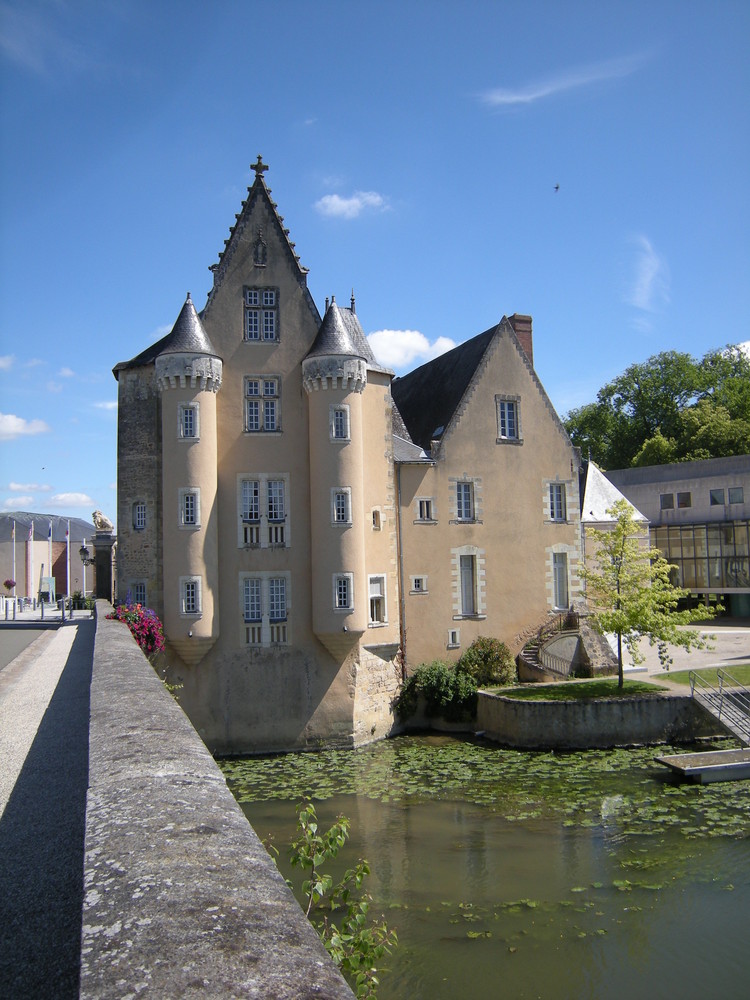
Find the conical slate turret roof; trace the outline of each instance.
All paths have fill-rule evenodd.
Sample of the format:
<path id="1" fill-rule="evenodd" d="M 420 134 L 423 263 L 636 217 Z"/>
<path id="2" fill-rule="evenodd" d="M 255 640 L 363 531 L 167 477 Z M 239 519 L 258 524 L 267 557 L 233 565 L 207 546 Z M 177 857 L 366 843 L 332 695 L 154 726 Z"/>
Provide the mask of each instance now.
<path id="1" fill-rule="evenodd" d="M 190 293 L 188 293 L 186 300 L 171 332 L 163 342 L 159 354 L 182 353 L 211 355 L 217 356 L 193 304 Z"/>
<path id="2" fill-rule="evenodd" d="M 333 299 L 327 310 L 317 335 L 306 357 L 310 358 L 322 356 L 349 356 L 361 358 L 374 367 L 379 367 L 355 313 L 349 308 L 340 308 Z"/>

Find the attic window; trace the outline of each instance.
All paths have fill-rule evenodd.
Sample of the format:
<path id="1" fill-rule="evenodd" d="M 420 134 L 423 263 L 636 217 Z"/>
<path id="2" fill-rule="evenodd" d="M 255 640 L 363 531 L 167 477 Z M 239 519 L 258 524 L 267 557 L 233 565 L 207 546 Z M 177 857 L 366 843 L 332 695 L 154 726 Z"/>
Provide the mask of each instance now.
<path id="1" fill-rule="evenodd" d="M 279 294 L 277 288 L 267 288 L 252 287 L 244 289 L 244 340 L 251 342 L 279 342 L 279 324 L 278 320 L 279 304 Z"/>
<path id="2" fill-rule="evenodd" d="M 521 443 L 520 413 L 520 397 L 516 395 L 503 395 L 495 395 L 497 423 L 497 443 Z"/>

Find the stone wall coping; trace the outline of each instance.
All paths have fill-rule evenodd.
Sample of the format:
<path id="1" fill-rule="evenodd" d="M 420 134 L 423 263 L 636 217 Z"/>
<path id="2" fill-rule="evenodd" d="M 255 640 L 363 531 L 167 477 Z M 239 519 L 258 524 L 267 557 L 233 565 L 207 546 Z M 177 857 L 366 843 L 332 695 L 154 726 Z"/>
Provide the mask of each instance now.
<path id="1" fill-rule="evenodd" d="M 112 606 L 101 600 L 97 602 L 97 626 L 92 677 L 80 997 L 101 1000 L 127 997 L 247 997 L 267 1000 L 351 1000 L 353 995 L 232 795 L 218 767 L 177 702 L 169 694 L 123 623 L 105 618 Z"/>

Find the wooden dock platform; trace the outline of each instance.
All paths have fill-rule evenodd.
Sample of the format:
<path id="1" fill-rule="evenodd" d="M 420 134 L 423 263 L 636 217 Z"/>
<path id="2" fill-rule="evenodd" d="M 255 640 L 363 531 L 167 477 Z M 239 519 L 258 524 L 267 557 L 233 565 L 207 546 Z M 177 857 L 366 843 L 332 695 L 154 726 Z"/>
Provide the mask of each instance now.
<path id="1" fill-rule="evenodd" d="M 657 762 L 664 765 L 686 780 L 703 784 L 711 782 L 746 779 L 750 777 L 750 748 L 743 749 L 680 754 L 654 758 Z"/>

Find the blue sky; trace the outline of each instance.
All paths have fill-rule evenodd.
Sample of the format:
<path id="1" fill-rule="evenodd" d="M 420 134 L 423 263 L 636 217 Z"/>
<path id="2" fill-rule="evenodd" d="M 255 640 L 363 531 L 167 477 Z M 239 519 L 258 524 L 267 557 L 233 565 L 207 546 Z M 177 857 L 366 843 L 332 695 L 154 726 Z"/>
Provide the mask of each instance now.
<path id="1" fill-rule="evenodd" d="M 514 2 L 268 2 L 123 0 L 6 0 L 0 3 L 0 508 L 86 516 L 96 507 L 115 518 L 116 384 L 110 370 L 163 335 L 175 321 L 188 290 L 202 308 L 216 261 L 253 176 L 250 166 L 260 152 L 270 169 L 265 176 L 309 276 L 309 287 L 321 311 L 327 294 L 347 303 L 353 287 L 359 317 L 380 359 L 402 373 L 518 311 L 533 315 L 535 366 L 559 413 L 593 400 L 599 387 L 630 364 L 663 350 L 680 349 L 699 357 L 712 348 L 747 341 L 750 292 L 750 5 L 746 1 Z"/>

